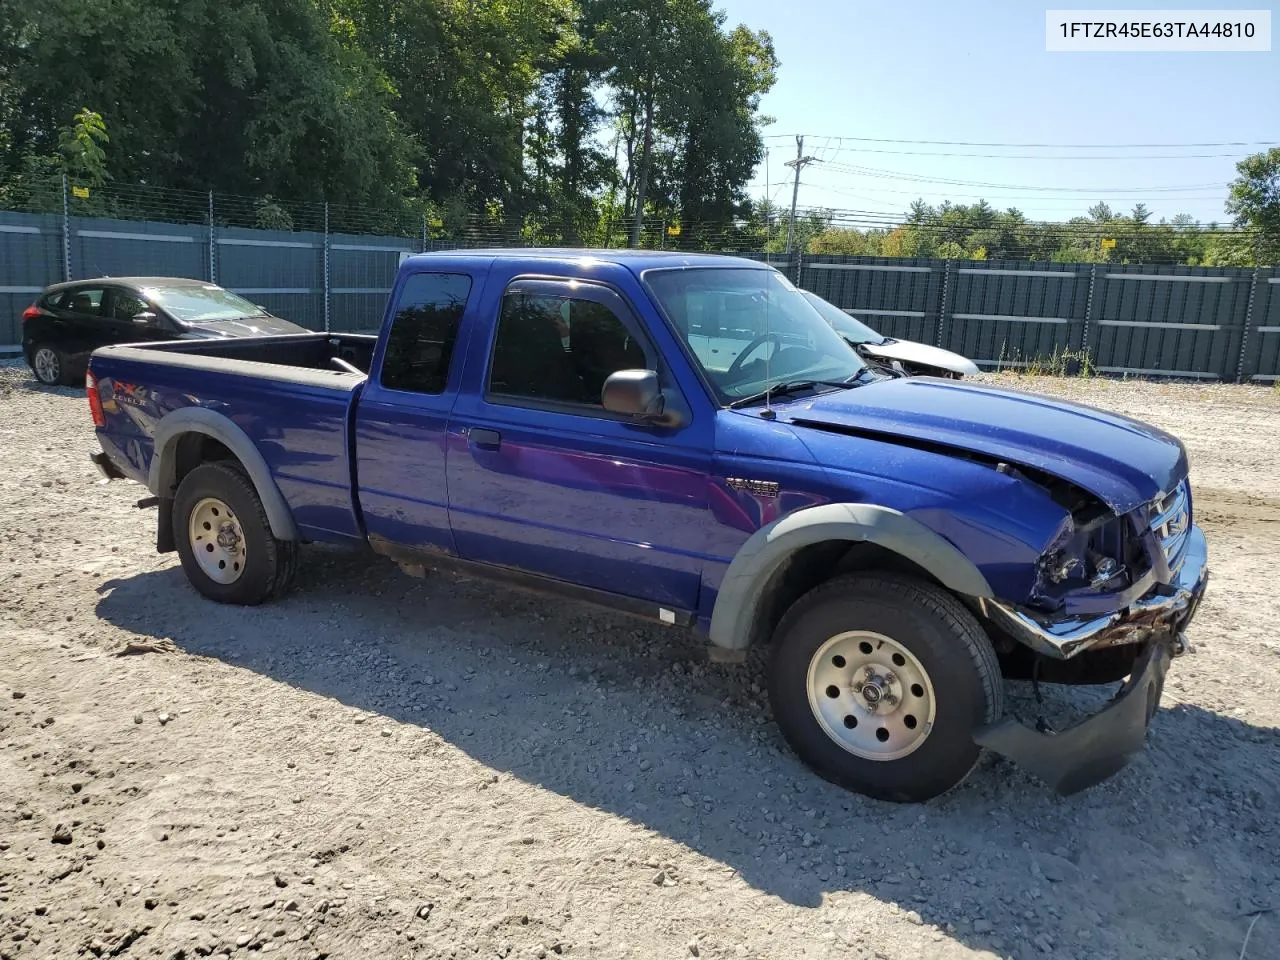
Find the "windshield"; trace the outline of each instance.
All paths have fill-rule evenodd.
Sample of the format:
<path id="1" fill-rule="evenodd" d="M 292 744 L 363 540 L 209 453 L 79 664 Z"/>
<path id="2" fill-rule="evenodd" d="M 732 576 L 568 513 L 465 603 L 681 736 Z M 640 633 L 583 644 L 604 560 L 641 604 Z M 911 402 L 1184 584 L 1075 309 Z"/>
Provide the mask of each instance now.
<path id="1" fill-rule="evenodd" d="M 812 292 L 801 291 L 830 325 L 845 338 L 856 343 L 874 342 L 885 339 L 883 335 L 852 317 L 844 311 Z"/>
<path id="2" fill-rule="evenodd" d="M 261 316 L 265 312 L 249 301 L 220 287 L 212 285 L 198 286 L 183 285 L 170 287 L 149 287 L 142 292 L 150 301 L 162 307 L 179 322 L 185 324 L 196 324 Z"/>
<path id="3" fill-rule="evenodd" d="M 748 397 L 785 382 L 798 380 L 843 381 L 855 377 L 866 367 L 858 356 L 833 330 L 801 292 L 777 270 L 709 267 L 678 270 L 657 270 L 646 273 L 645 281 L 724 403 Z"/>

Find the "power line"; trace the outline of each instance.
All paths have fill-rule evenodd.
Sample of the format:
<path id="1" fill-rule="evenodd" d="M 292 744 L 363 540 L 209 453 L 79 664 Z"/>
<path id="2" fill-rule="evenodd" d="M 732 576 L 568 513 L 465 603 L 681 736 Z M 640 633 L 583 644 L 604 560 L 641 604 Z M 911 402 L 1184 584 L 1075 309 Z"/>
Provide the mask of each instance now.
<path id="1" fill-rule="evenodd" d="M 1001 198 L 1027 202 L 1039 207 L 1054 206 L 1067 206 L 1078 208 L 1088 199 L 1083 197 L 1027 197 L 1015 194 L 985 193 L 955 193 L 947 190 L 946 194 L 948 199 L 957 197 L 978 200 L 993 200 Z M 895 202 L 890 199 L 855 194 L 830 185 L 811 181 L 802 181 L 801 185 L 855 199 L 874 203 L 882 201 L 887 202 Z M 920 190 L 897 190 L 880 187 L 872 187 L 878 193 L 903 195 L 922 200 Z M 1144 202 L 1151 199 L 1145 195 L 1123 197 L 1110 196 L 1107 201 L 1112 203 L 1131 202 Z M 1221 199 L 1220 195 L 1179 196 L 1173 199 L 1180 201 L 1211 200 Z"/>
<path id="2" fill-rule="evenodd" d="M 903 174 L 887 169 L 832 162 L 823 164 L 823 168 L 845 174 L 903 181 L 1035 192 L 1070 193 L 1091 194 L 1140 192 L 1144 194 L 1175 192 L 1206 189 L 1220 189 L 1226 187 L 1225 183 L 1204 183 L 1155 187 L 1142 185 L 1121 187 L 1071 187 L 1007 184 L 962 179 L 926 176 L 919 174 Z"/>
<path id="3" fill-rule="evenodd" d="M 901 155 L 946 158 L 970 158 L 1028 160 L 1114 161 L 1121 160 L 1180 160 L 1222 158 L 1239 159 L 1239 153 L 1223 153 L 1167 155 L 1147 154 L 1113 154 L 1093 155 L 964 153 L 929 151 L 894 150 L 854 147 L 840 146 L 835 147 L 834 155 L 844 152 L 859 154 L 878 154 Z"/>
<path id="4" fill-rule="evenodd" d="M 1058 207 L 1066 209 L 1078 209 L 1100 199 L 1087 195 L 1068 196 L 1009 194 L 997 192 L 970 193 L 939 189 L 897 190 L 875 186 L 867 188 L 876 195 L 853 194 L 824 183 L 805 181 L 804 186 L 869 202 L 906 203 L 934 194 L 945 200 L 960 201 L 968 200 L 975 201 L 985 200 L 1003 208 L 1013 206 Z M 1157 203 L 1167 206 L 1223 199 L 1221 195 L 1179 195 L 1152 198 L 1150 195 L 1107 195 L 1104 201 L 1110 204 Z"/>
<path id="5" fill-rule="evenodd" d="M 1127 224 L 1112 222 L 1083 221 L 1076 223 L 1047 221 L 1021 220 L 1014 224 L 996 223 L 985 225 L 969 221 L 951 224 L 928 221 L 917 223 L 909 222 L 902 218 L 888 219 L 862 211 L 837 208 L 807 207 L 798 210 L 801 215 L 817 215 L 834 225 L 849 226 L 860 226 L 865 229 L 883 229 L 901 226 L 924 232 L 943 233 L 942 232 L 1035 229 L 1040 237 L 1067 239 L 1095 237 L 1100 233 L 1123 239 L 1147 238 L 1157 236 L 1156 227 L 1168 227 L 1175 235 L 1198 236 L 1231 236 L 1248 237 L 1261 234 L 1259 230 L 1244 228 L 1209 228 L 1194 224 L 1181 228 L 1171 224 Z"/>
<path id="6" fill-rule="evenodd" d="M 854 137 L 850 136 L 834 136 L 827 139 L 846 140 L 855 142 L 947 146 L 1065 149 L 1165 149 L 1243 146 L 1280 146 L 1280 141 L 1246 141 L 1179 143 L 1148 143 L 1126 144 L 1110 143 L 1098 144 L 986 142 Z M 791 139 L 793 135 L 766 135 L 761 139 Z"/>

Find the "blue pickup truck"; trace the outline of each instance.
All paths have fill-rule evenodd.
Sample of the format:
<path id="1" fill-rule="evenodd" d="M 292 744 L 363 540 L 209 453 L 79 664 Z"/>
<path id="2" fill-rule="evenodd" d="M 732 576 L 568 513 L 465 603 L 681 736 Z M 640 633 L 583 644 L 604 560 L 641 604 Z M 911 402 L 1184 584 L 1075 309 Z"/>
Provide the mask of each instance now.
<path id="1" fill-rule="evenodd" d="M 104 474 L 146 484 L 159 514 L 157 550 L 177 552 L 191 585 L 214 602 L 257 605 L 288 589 L 305 543 L 325 540 L 391 558 L 412 574 L 448 567 L 699 632 L 715 661 L 742 661 L 749 646 L 766 645 L 772 714 L 789 745 L 820 775 L 869 796 L 907 802 L 928 800 L 961 782 L 987 748 L 1020 764 L 1064 794 L 1109 778 L 1143 747 L 1171 659 L 1179 655 L 1208 578 L 1204 535 L 1193 523 L 1186 450 L 1174 437 L 1132 419 L 1024 393 L 943 379 L 893 377 L 866 367 L 780 271 L 743 258 L 637 251 L 488 250 L 411 256 L 400 266 L 378 335 L 316 333 L 219 341 L 116 345 L 94 352 L 85 380 Z M 1120 686 L 1103 709 L 1059 730 L 1005 708 L 1004 679 Z"/>

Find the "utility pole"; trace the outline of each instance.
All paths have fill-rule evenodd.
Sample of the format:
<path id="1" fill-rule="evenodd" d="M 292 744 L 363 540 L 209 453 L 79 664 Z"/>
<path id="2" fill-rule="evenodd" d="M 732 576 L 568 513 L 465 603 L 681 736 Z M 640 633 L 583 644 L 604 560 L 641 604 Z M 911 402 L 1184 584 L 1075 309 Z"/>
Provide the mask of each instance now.
<path id="1" fill-rule="evenodd" d="M 797 134 L 797 155 L 795 160 L 787 161 L 785 166 L 794 167 L 793 195 L 787 233 L 786 254 L 790 254 L 792 249 L 794 233 L 794 225 L 798 196 L 798 189 L 801 170 L 810 163 L 816 162 L 816 158 L 803 155 L 803 136 Z"/>
<path id="2" fill-rule="evenodd" d="M 764 211 L 765 239 L 767 244 L 770 237 L 770 187 L 769 164 L 769 150 L 766 146 L 765 151 L 765 163 L 766 187 L 764 197 Z"/>

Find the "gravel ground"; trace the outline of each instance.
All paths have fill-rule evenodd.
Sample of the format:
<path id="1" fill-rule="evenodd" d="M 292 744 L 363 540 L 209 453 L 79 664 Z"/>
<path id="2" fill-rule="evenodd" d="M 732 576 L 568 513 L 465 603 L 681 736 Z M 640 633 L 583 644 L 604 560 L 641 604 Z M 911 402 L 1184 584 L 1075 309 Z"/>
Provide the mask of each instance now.
<path id="1" fill-rule="evenodd" d="M 407 579 L 390 564 L 309 549 L 296 591 L 259 609 L 220 608 L 196 596 L 172 556 L 154 553 L 154 514 L 133 509 L 142 487 L 100 481 L 86 457 L 96 447 L 80 390 L 39 388 L 21 366 L 0 369 L 0 818 L 0 957 L 184 957 L 271 951 L 283 957 L 530 957 L 987 958 L 1238 958 L 1253 918 L 1248 957 L 1280 957 L 1279 913 L 1280 868 L 1280 677 L 1274 539 L 1280 518 L 1280 393 L 1247 387 L 1000 378 L 1000 382 L 1072 397 L 1172 427 L 1190 446 L 1198 514 L 1208 533 L 1215 580 L 1191 635 L 1196 652 L 1177 662 L 1147 750 L 1113 780 L 1064 800 L 1009 764 L 989 758 L 962 787 L 930 805 L 905 807 L 864 800 L 814 778 L 791 756 L 770 722 L 758 660 L 732 667 L 708 665 L 704 649 L 686 634 L 456 578 Z M 1067 707 L 1090 692 L 1053 692 Z"/>

